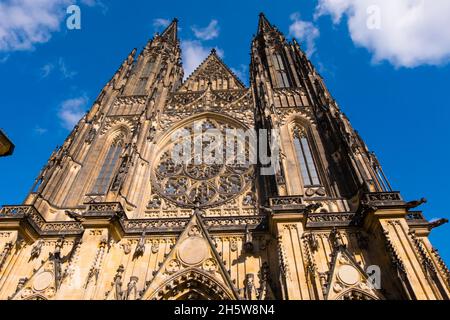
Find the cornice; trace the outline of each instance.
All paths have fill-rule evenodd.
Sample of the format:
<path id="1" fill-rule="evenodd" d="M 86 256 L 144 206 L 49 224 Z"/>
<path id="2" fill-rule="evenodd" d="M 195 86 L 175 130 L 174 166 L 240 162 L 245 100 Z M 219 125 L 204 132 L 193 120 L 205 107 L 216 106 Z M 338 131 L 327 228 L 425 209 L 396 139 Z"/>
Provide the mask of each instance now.
<path id="1" fill-rule="evenodd" d="M 95 203 L 87 205 L 85 211 L 79 215 L 78 221 L 60 221 L 52 222 L 46 221 L 35 207 L 31 205 L 11 206 L 5 206 L 0 209 L 0 230 L 24 229 L 39 237 L 45 237 L 76 236 L 82 235 L 86 229 L 98 227 L 107 227 L 118 228 L 117 232 L 123 236 L 129 236 L 140 235 L 144 230 L 147 235 L 172 233 L 176 234 L 182 232 L 189 221 L 191 217 L 178 218 L 136 219 L 129 219 L 126 215 L 120 203 Z M 204 224 L 208 227 L 208 230 L 216 232 L 244 232 L 247 225 L 251 226 L 252 230 L 265 230 L 267 227 L 267 218 L 263 215 L 258 216 L 238 216 L 216 217 L 203 217 Z"/>

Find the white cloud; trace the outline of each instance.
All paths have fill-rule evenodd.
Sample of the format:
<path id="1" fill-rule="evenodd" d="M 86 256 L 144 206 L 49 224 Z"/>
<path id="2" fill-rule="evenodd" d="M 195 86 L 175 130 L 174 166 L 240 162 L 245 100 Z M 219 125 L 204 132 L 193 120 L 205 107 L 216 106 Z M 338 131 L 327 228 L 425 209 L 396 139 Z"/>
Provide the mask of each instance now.
<path id="1" fill-rule="evenodd" d="M 186 79 L 207 57 L 210 53 L 213 48 L 204 46 L 200 41 L 196 40 L 185 40 L 181 42 L 182 56 L 183 60 L 183 64 L 185 75 Z M 224 54 L 223 50 L 216 48 L 217 53 L 219 57 L 223 58 Z"/>
<path id="2" fill-rule="evenodd" d="M 48 132 L 48 129 L 40 127 L 41 126 L 37 126 L 34 128 L 34 132 L 39 135 L 42 135 Z"/>
<path id="3" fill-rule="evenodd" d="M 55 63 L 48 63 L 44 65 L 41 69 L 41 78 L 47 78 L 54 70 L 58 70 L 61 75 L 62 80 L 63 79 L 70 79 L 77 75 L 77 72 L 70 69 L 63 58 L 59 58 L 57 62 Z"/>
<path id="4" fill-rule="evenodd" d="M 79 97 L 66 100 L 62 102 L 59 108 L 58 115 L 61 121 L 61 125 L 68 130 L 72 130 L 73 128 L 84 115 L 86 112 L 88 102 L 88 98 L 84 95 Z"/>
<path id="5" fill-rule="evenodd" d="M 108 12 L 108 7 L 104 4 L 102 0 L 80 0 L 81 4 L 85 5 L 89 7 L 99 7 L 104 15 L 105 13 L 106 15 L 107 10 Z"/>
<path id="6" fill-rule="evenodd" d="M 51 74 L 54 69 L 54 65 L 52 63 L 48 63 L 42 67 L 41 70 L 41 78 L 46 78 Z"/>
<path id="7" fill-rule="evenodd" d="M 11 55 L 7 54 L 5 55 L 0 55 L 0 64 L 5 63 L 9 60 L 10 56 Z"/>
<path id="8" fill-rule="evenodd" d="M 320 35 L 319 29 L 315 27 L 313 23 L 306 21 L 301 20 L 299 13 L 293 13 L 290 18 L 293 22 L 289 27 L 289 35 L 294 37 L 301 41 L 306 43 L 306 53 L 310 58 L 316 49 L 315 45 L 315 41 Z"/>
<path id="9" fill-rule="evenodd" d="M 245 83 L 249 82 L 248 81 L 248 66 L 244 64 L 242 64 L 238 67 L 240 68 L 231 68 L 231 69 L 236 76 L 242 81 Z"/>
<path id="10" fill-rule="evenodd" d="M 153 20 L 153 25 L 154 29 L 158 30 L 159 29 L 164 28 L 170 25 L 171 21 L 167 19 L 162 18 L 158 18 Z"/>
<path id="11" fill-rule="evenodd" d="M 198 39 L 205 40 L 211 40 L 218 37 L 219 35 L 219 30 L 218 21 L 214 19 L 213 18 L 207 27 L 203 28 L 199 28 L 195 26 L 191 27 L 195 35 Z"/>
<path id="12" fill-rule="evenodd" d="M 441 65 L 450 62 L 450 30 L 447 26 L 450 15 L 450 0 L 436 0 L 430 1 L 418 0 L 320 0 L 316 9 L 316 18 L 325 15 L 330 15 L 335 24 L 341 23 L 343 17 L 346 17 L 350 35 L 354 43 L 369 50 L 373 55 L 373 62 L 388 61 L 396 67 L 415 67 L 421 65 Z M 374 21 L 379 22 L 379 28 L 373 26 Z"/>
<path id="13" fill-rule="evenodd" d="M 51 38 L 51 34 L 59 30 L 61 21 L 65 15 L 66 6 L 72 1 L 68 0 L 7 0 L 0 3 L 0 51 L 8 51 L 29 50 L 33 49 L 35 44 L 43 43 L 47 42 Z"/>
<path id="14" fill-rule="evenodd" d="M 74 77 L 77 73 L 77 72 L 70 69 L 66 64 L 63 58 L 59 58 L 58 63 L 58 67 L 61 74 L 64 79 L 70 79 Z"/>

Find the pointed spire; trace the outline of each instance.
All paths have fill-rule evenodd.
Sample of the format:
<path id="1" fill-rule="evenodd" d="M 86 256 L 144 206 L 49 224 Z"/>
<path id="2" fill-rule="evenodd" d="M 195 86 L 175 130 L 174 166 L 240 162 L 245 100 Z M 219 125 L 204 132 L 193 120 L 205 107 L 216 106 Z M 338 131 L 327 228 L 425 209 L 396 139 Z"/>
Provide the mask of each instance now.
<path id="1" fill-rule="evenodd" d="M 161 35 L 161 37 L 165 38 L 170 41 L 175 42 L 177 42 L 178 24 L 178 19 L 176 18 L 174 18 L 169 26 L 165 29 Z"/>
<path id="2" fill-rule="evenodd" d="M 274 29 L 274 28 L 271 24 L 266 17 L 262 11 L 259 15 L 258 32 L 260 34 Z"/>

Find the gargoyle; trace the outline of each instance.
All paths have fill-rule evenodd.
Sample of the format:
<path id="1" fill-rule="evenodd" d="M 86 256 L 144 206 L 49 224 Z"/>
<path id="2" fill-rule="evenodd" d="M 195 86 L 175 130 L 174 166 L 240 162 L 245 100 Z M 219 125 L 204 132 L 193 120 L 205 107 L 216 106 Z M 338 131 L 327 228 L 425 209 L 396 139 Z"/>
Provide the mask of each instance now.
<path id="1" fill-rule="evenodd" d="M 406 203 L 406 206 L 408 209 L 412 209 L 417 207 L 427 202 L 427 199 L 423 198 L 422 198 L 419 200 L 411 201 Z"/>
<path id="2" fill-rule="evenodd" d="M 78 212 L 77 212 L 66 210 L 65 213 L 67 216 L 73 219 L 78 222 L 83 222 L 85 220 L 82 214 Z"/>
<path id="3" fill-rule="evenodd" d="M 430 230 L 431 230 L 445 224 L 449 222 L 449 220 L 444 218 L 440 218 L 442 219 L 438 219 L 431 221 L 430 221 L 428 226 Z"/>
<path id="4" fill-rule="evenodd" d="M 315 204 L 311 204 L 307 206 L 306 206 L 305 210 L 305 214 L 308 214 L 313 213 L 324 205 L 320 204 L 322 203 L 313 203 Z"/>

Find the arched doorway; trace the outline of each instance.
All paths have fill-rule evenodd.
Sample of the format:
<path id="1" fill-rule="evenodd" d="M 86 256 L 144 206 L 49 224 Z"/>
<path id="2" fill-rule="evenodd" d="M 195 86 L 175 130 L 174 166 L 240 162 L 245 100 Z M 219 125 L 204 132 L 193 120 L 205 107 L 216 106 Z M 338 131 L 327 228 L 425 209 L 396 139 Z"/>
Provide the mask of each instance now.
<path id="1" fill-rule="evenodd" d="M 365 292 L 358 290 L 356 290 L 352 289 L 354 290 L 349 290 L 340 295 L 336 300 L 377 300 L 379 299 Z"/>
<path id="2" fill-rule="evenodd" d="M 231 292 L 224 285 L 220 283 L 210 275 L 199 269 L 189 269 L 177 274 L 172 277 L 156 290 L 151 299 L 156 300 L 233 300 L 234 298 Z"/>

